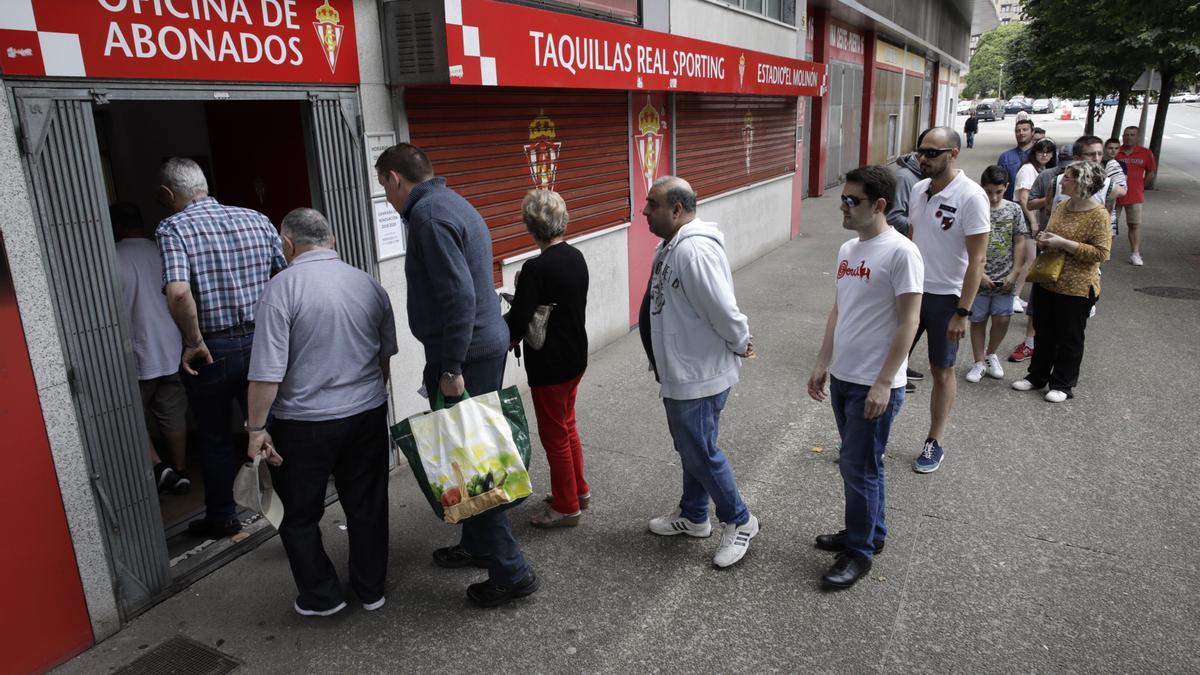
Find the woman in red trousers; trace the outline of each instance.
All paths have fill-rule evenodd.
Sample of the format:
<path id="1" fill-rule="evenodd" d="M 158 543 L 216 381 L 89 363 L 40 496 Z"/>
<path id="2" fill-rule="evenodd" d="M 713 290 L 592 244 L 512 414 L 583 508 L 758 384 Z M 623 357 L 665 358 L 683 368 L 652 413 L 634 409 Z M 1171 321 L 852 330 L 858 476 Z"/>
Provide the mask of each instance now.
<path id="1" fill-rule="evenodd" d="M 585 321 L 589 277 L 585 259 L 579 251 L 564 241 L 568 215 L 564 200 L 557 192 L 534 189 L 525 196 L 522 206 L 524 223 L 540 249 L 540 255 L 526 262 L 518 276 L 512 309 L 506 316 L 513 343 L 524 340 L 526 367 L 537 419 L 538 432 L 546 451 L 551 477 L 551 494 L 544 509 L 531 519 L 531 525 L 544 528 L 576 526 L 590 499 L 590 488 L 585 479 L 581 445 L 576 427 L 575 404 L 577 388 L 587 366 L 588 344 Z M 530 321 L 540 306 L 552 306 L 545 332 L 545 342 L 538 350 L 531 347 L 528 334 Z"/>

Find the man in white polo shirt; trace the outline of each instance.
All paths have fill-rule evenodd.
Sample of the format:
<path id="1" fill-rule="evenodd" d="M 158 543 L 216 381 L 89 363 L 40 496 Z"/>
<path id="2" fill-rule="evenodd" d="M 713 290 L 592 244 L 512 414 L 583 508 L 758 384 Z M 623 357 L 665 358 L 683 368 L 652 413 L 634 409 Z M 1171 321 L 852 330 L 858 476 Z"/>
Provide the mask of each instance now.
<path id="1" fill-rule="evenodd" d="M 945 455 L 941 440 L 956 394 L 955 364 L 959 342 L 968 330 L 968 317 L 984 271 L 988 238 L 991 228 L 989 199 L 982 188 L 955 166 L 962 145 L 958 133 L 949 127 L 936 127 L 926 133 L 917 150 L 924 179 L 914 186 L 909 200 L 909 218 L 913 241 L 921 252 L 925 267 L 924 288 L 917 337 L 928 332 L 928 352 L 932 378 L 930 427 L 922 451 L 913 462 L 914 472 L 925 473 L 936 471 Z"/>
<path id="2" fill-rule="evenodd" d="M 266 284 L 256 310 L 256 326 L 248 374 L 248 456 L 262 455 L 270 463 L 274 486 L 285 510 L 279 531 L 299 593 L 293 608 L 303 616 L 330 616 L 346 606 L 337 574 L 322 545 L 320 527 L 329 475 L 333 476 L 348 527 L 350 586 L 368 611 L 383 607 L 388 550 L 387 509 L 388 430 L 386 386 L 390 356 L 397 352 L 394 316 L 387 293 L 371 276 L 339 260 L 328 221 L 317 211 L 301 207 L 287 214 L 280 227 L 284 254 L 290 265 Z M 273 417 L 269 434 L 266 428 L 269 411 Z"/>

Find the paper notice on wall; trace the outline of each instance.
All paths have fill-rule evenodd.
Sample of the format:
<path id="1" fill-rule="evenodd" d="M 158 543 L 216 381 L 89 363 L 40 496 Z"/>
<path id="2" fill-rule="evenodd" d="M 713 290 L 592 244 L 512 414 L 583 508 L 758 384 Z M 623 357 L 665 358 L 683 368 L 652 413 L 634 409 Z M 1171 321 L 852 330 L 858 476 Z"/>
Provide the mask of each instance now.
<path id="1" fill-rule="evenodd" d="M 376 179 L 376 173 L 375 164 L 381 154 L 396 143 L 394 132 L 381 132 L 377 133 L 367 132 L 365 136 L 365 148 L 368 183 L 371 187 L 372 197 L 377 197 L 384 194 L 383 188 Z"/>
<path id="2" fill-rule="evenodd" d="M 385 198 L 372 200 L 374 225 L 378 257 L 380 261 L 404 255 L 406 243 L 406 226 L 401 216 Z"/>

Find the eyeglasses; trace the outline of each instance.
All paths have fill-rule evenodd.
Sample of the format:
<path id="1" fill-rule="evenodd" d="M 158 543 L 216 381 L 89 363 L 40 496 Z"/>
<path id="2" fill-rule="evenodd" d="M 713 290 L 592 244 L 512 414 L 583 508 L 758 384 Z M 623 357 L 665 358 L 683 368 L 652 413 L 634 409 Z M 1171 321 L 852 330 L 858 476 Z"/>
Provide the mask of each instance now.
<path id="1" fill-rule="evenodd" d="M 945 153 L 949 152 L 954 148 L 919 148 L 917 151 L 918 154 L 928 159 L 934 159 Z"/>
<path id="2" fill-rule="evenodd" d="M 849 208 L 853 208 L 859 206 L 864 200 L 864 198 L 852 195 L 842 195 L 840 198 L 843 203 Z"/>

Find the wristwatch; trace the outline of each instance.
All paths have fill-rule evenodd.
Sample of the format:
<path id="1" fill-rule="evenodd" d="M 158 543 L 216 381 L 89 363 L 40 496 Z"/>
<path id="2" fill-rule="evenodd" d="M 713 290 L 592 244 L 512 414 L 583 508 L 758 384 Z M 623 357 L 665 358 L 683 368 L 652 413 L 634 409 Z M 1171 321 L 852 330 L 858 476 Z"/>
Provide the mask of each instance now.
<path id="1" fill-rule="evenodd" d="M 970 310 L 966 308 L 960 307 L 955 307 L 955 314 L 960 317 L 966 317 L 970 315 Z"/>

